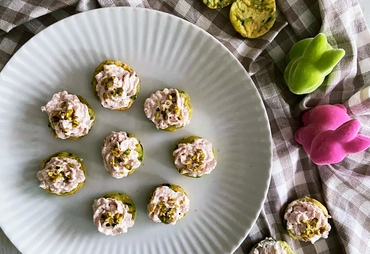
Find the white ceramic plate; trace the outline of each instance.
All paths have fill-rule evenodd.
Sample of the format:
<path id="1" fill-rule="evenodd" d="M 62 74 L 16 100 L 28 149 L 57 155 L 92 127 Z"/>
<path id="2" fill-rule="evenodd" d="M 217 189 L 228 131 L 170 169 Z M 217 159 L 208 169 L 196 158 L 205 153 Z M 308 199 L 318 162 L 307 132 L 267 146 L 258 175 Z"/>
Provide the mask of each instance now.
<path id="1" fill-rule="evenodd" d="M 247 73 L 229 51 L 210 35 L 192 24 L 171 15 L 147 9 L 122 7 L 100 9 L 79 14 L 58 22 L 35 36 L 15 54 L 0 74 L 0 147 L 1 178 L 0 193 L 1 213 L 0 220 L 1 226 L 12 242 L 24 253 L 228 253 L 233 252 L 247 235 L 258 215 L 266 195 L 270 178 L 271 156 L 271 141 L 268 123 L 262 102 L 254 85 Z M 142 81 L 142 89 L 137 100 L 129 111 L 115 112 L 102 108 L 94 98 L 90 85 L 93 70 L 101 61 L 109 58 L 125 61 L 137 72 Z M 95 109 L 97 120 L 90 134 L 79 141 L 61 140 L 53 138 L 47 126 L 47 115 L 39 109 L 57 92 L 63 90 L 84 96 Z M 84 159 L 88 170 L 86 185 L 73 196 L 59 197 L 47 194 L 39 187 L 36 173 L 40 168 L 42 160 L 50 154 L 62 150 L 73 152 Z M 158 131 L 143 113 L 143 102 L 151 93 L 166 87 L 177 87 L 187 92 L 191 96 L 193 107 L 193 118 L 188 126 L 173 133 Z M 122 130 L 135 134 L 142 142 L 145 151 L 144 164 L 133 175 L 121 180 L 112 178 L 103 167 L 100 152 L 104 137 L 113 130 Z M 130 195 L 137 207 L 136 225 L 126 234 L 110 237 L 99 233 L 92 221 L 92 203 L 95 198 L 112 191 L 120 191 Z M 199 179 L 188 178 L 181 175 L 174 169 L 171 159 L 171 150 L 176 141 L 187 135 L 203 136 L 212 142 L 217 151 L 218 165 L 212 174 Z M 183 187 L 190 197 L 191 209 L 185 218 L 174 226 L 152 223 L 146 215 L 146 206 L 150 193 L 155 186 L 166 182 L 177 184 Z"/>

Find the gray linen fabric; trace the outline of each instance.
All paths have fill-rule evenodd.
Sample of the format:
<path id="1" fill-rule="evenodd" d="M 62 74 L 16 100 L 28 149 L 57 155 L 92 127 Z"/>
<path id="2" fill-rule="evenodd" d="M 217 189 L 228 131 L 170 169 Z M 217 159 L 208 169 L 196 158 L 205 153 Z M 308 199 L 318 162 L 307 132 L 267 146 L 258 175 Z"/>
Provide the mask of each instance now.
<path id="1" fill-rule="evenodd" d="M 229 21 L 229 7 L 219 10 L 208 9 L 201 0 L 170 0 L 166 1 L 148 0 L 70 0 L 66 1 L 6 0 L 0 2 L 0 71 L 22 45 L 29 39 L 43 29 L 62 19 L 82 11 L 111 6 L 131 6 L 155 9 L 181 17 L 207 31 L 227 47 L 243 65 L 252 78 L 263 100 L 269 119 L 273 141 L 273 157 L 272 176 L 269 191 L 261 213 L 246 239 L 236 253 L 248 253 L 253 245 L 268 236 L 287 241 L 297 253 L 357 253 L 364 254 L 370 252 L 370 149 L 360 153 L 347 156 L 341 163 L 325 166 L 318 166 L 312 163 L 300 145 L 293 139 L 293 134 L 301 125 L 300 116 L 304 111 L 317 105 L 340 103 L 346 106 L 350 115 L 361 121 L 361 133 L 370 136 L 370 103 L 368 86 L 370 82 L 370 34 L 357 0 L 295 0 L 289 1 L 277 0 L 278 17 L 275 24 L 269 33 L 258 39 L 251 40 L 243 38 L 234 30 Z M 325 33 L 332 47 L 345 49 L 346 55 L 320 88 L 307 96 L 298 96 L 291 93 L 283 81 L 283 72 L 286 65 L 284 58 L 294 43 L 301 39 L 314 36 L 320 32 Z M 296 241 L 287 236 L 282 220 L 284 210 L 288 203 L 303 196 L 310 196 L 322 202 L 330 210 L 332 229 L 327 239 L 322 239 L 314 244 Z"/>

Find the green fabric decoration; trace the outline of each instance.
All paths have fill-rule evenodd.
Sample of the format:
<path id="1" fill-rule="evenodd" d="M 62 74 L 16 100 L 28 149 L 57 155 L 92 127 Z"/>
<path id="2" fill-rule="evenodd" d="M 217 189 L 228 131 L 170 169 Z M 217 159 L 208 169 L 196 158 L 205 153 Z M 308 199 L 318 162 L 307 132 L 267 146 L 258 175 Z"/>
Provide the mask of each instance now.
<path id="1" fill-rule="evenodd" d="M 333 69 L 343 57 L 346 52 L 342 49 L 333 49 L 331 45 L 327 41 L 327 37 L 322 33 L 320 33 L 313 38 L 306 38 L 296 43 L 291 49 L 286 58 L 287 66 L 284 72 L 284 78 L 286 83 L 291 91 L 296 94 L 307 94 L 312 92 L 318 88 L 323 82 L 325 78 Z"/>

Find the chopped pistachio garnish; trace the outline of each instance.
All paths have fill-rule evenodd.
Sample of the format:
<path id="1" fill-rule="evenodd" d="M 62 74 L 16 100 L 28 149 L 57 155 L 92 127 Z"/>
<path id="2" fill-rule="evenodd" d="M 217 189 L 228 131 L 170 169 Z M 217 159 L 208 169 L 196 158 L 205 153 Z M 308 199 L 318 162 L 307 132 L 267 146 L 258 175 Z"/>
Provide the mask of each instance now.
<path id="1" fill-rule="evenodd" d="M 74 111 L 72 108 L 68 108 L 68 104 L 65 102 L 63 102 L 61 103 L 62 111 L 58 112 L 57 115 L 52 116 L 52 117 L 51 121 L 53 126 L 56 126 L 60 120 L 67 120 L 71 122 L 72 123 L 72 127 L 75 128 L 80 124 L 78 120 L 78 116 L 76 116 Z M 63 129 L 61 130 L 65 133 L 70 130 L 66 129 Z M 67 110 L 65 111 L 64 107 L 67 107 Z"/>
<path id="2" fill-rule="evenodd" d="M 52 182 L 54 183 L 59 179 L 63 179 L 65 181 L 69 181 L 71 177 L 66 175 L 65 174 L 64 172 L 59 170 L 58 168 L 55 172 L 50 171 L 47 173 Z"/>
<path id="3" fill-rule="evenodd" d="M 304 238 L 305 238 L 309 239 L 316 235 L 320 235 L 326 230 L 325 227 L 317 228 L 317 224 L 318 220 L 319 219 L 315 218 L 310 221 L 302 220 L 301 223 L 306 226 L 306 231 L 300 235 Z"/>
<path id="4" fill-rule="evenodd" d="M 167 224 L 171 223 L 175 221 L 175 218 L 176 208 L 173 208 L 167 207 L 166 202 L 162 201 L 157 206 L 157 207 L 159 210 L 159 214 L 158 216 L 159 218 L 162 222 Z"/>
<path id="5" fill-rule="evenodd" d="M 180 172 L 180 174 L 182 170 L 183 172 L 187 169 L 190 169 L 196 172 L 198 172 L 200 166 L 204 165 L 205 154 L 204 153 L 202 149 L 197 149 L 193 155 L 188 155 L 188 157 L 186 163 L 186 168 L 181 169 Z"/>
<path id="6" fill-rule="evenodd" d="M 115 227 L 117 225 L 123 220 L 123 214 L 117 213 L 113 216 L 112 212 L 109 211 L 103 214 L 102 214 L 101 218 L 105 223 L 106 221 L 106 225 L 109 226 Z"/>

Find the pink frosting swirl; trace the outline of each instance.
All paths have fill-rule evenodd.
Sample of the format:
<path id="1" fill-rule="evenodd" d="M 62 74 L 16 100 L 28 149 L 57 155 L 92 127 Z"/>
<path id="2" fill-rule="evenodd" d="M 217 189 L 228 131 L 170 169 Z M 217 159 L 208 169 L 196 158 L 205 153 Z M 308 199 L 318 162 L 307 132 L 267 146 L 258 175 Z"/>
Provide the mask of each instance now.
<path id="1" fill-rule="evenodd" d="M 190 114 L 189 110 L 185 104 L 185 98 L 181 97 L 179 91 L 173 88 L 166 88 L 156 92 L 146 99 L 144 106 L 144 111 L 147 118 L 151 120 L 155 125 L 157 129 L 165 129 L 169 127 L 174 126 L 178 128 L 183 127 L 190 123 Z"/>
<path id="2" fill-rule="evenodd" d="M 56 194 L 60 194 L 69 192 L 76 188 L 80 182 L 86 181 L 85 175 L 81 168 L 81 164 L 75 159 L 70 158 L 66 158 L 52 157 L 46 164 L 44 169 L 41 170 L 37 173 L 37 177 L 40 181 L 40 187 L 44 189 L 49 189 L 52 193 Z"/>
<path id="3" fill-rule="evenodd" d="M 131 100 L 131 97 L 136 94 L 138 85 L 140 81 L 135 72 L 130 72 L 119 66 L 112 64 L 110 65 L 104 65 L 102 71 L 95 75 L 97 81 L 96 90 L 101 103 L 103 107 L 113 110 L 123 108 L 128 106 Z M 112 83 L 107 87 L 103 81 L 112 78 Z"/>
<path id="4" fill-rule="evenodd" d="M 185 174 L 189 176 L 196 177 L 202 176 L 206 174 L 210 174 L 216 166 L 217 162 L 213 152 L 212 143 L 205 139 L 201 138 L 195 140 L 191 143 L 182 143 L 178 144 L 177 149 L 174 150 L 173 154 L 175 167 L 178 169 L 181 174 Z"/>
<path id="5" fill-rule="evenodd" d="M 284 215 L 284 219 L 287 221 L 286 224 L 287 229 L 295 235 L 299 236 L 305 233 L 307 229 L 307 222 L 316 221 L 314 229 L 315 229 L 315 233 L 313 235 L 310 239 L 311 243 L 315 242 L 322 237 L 323 238 L 327 238 L 331 227 L 327 219 L 332 217 L 328 215 L 325 215 L 321 209 L 315 203 L 306 201 L 296 200 L 289 204 Z"/>
<path id="6" fill-rule="evenodd" d="M 113 177 L 118 178 L 122 178 L 127 176 L 132 170 L 137 168 L 141 165 L 141 161 L 139 159 L 139 153 L 135 149 L 140 145 L 138 140 L 133 137 L 129 137 L 127 133 L 123 131 L 117 132 L 113 131 L 110 135 L 105 138 L 104 143 L 102 150 L 103 163 L 106 169 Z"/>
<path id="7" fill-rule="evenodd" d="M 81 102 L 78 96 L 72 94 L 68 94 L 67 90 L 59 93 L 54 94 L 52 98 L 46 105 L 41 107 L 41 110 L 46 112 L 48 116 L 51 127 L 55 132 L 58 138 L 62 139 L 66 139 L 72 137 L 79 137 L 87 135 L 93 124 L 93 120 L 90 117 L 87 105 Z"/>

